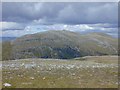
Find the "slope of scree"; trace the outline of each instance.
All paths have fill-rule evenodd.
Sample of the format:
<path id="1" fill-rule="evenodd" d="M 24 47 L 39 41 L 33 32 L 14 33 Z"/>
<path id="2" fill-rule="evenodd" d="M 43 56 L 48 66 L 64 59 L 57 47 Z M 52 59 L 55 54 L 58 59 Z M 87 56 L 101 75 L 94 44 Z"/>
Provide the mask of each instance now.
<path id="1" fill-rule="evenodd" d="M 60 31 L 56 30 L 50 30 L 52 31 L 40 32 L 42 33 L 31 34 L 20 37 L 15 40 L 11 42 L 12 47 L 12 51 L 11 56 L 12 54 L 12 59 L 16 59 L 31 58 L 53 58 L 64 59 L 68 59 L 72 58 L 85 56 L 90 55 L 113 55 L 117 54 L 117 39 L 111 37 L 111 36 L 101 33 L 97 33 L 81 34 L 69 31 L 64 30 Z"/>

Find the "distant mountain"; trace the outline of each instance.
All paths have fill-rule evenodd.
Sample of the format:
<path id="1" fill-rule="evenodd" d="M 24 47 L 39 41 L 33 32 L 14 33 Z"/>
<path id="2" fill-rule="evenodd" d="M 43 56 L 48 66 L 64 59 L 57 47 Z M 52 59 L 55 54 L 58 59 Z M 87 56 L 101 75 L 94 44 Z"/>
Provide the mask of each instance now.
<path id="1" fill-rule="evenodd" d="M 12 49 L 11 54 L 11 58 L 13 59 L 30 58 L 52 58 L 67 59 L 91 55 L 114 55 L 118 53 L 118 44 L 117 39 L 112 37 L 109 35 L 102 33 L 94 33 L 82 34 L 69 31 L 63 30 L 64 31 L 51 30 L 53 31 L 48 31 L 39 33 L 26 35 L 21 37 L 17 38 L 11 42 Z"/>
<path id="2" fill-rule="evenodd" d="M 15 40 L 17 38 L 15 37 L 0 37 L 0 41 L 8 41 Z"/>

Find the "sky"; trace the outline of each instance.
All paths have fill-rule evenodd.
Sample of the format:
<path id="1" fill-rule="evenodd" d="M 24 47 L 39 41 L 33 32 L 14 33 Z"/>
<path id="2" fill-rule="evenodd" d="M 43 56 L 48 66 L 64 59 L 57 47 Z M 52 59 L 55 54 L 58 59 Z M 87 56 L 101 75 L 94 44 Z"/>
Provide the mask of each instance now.
<path id="1" fill-rule="evenodd" d="M 2 36 L 5 37 L 19 37 L 23 35 L 46 31 L 51 30 L 67 30 L 81 33 L 94 32 L 102 32 L 116 37 L 118 33 L 118 3 L 116 2 L 107 3 L 103 2 L 59 2 L 36 2 L 38 3 L 28 2 L 25 3 L 21 2 L 3 2 L 2 5 L 2 20 L 0 20 L 0 24 L 1 22 L 2 26 L 0 26 L 0 33 L 2 33 Z"/>

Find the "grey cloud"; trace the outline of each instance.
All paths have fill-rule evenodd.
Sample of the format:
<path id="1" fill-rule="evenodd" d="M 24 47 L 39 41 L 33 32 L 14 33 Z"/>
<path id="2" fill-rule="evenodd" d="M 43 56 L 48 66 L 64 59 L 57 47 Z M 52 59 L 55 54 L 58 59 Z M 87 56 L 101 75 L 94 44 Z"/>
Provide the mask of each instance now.
<path id="1" fill-rule="evenodd" d="M 117 3 L 106 3 L 90 2 L 82 3 L 84 2 L 78 3 L 79 2 L 75 3 L 29 3 L 14 3 L 10 2 L 8 3 L 3 3 L 2 10 L 3 17 L 3 21 L 16 22 L 33 22 L 35 19 L 39 24 L 39 20 L 44 21 L 45 21 L 44 24 L 53 24 L 57 23 L 68 24 L 85 24 L 92 23 L 90 24 L 99 23 L 117 23 L 118 15 L 117 8 L 118 10 Z M 41 22 L 40 23 L 41 25 Z"/>
<path id="2" fill-rule="evenodd" d="M 47 18 L 49 20 L 51 18 L 57 17 L 56 16 L 58 13 L 61 8 L 62 10 L 62 7 L 63 5 L 56 3 L 12 3 L 8 2 L 10 3 L 3 3 L 3 9 L 2 7 L 3 11 L 2 9 L 3 13 L 2 11 L 3 17 L 3 21 L 8 21 L 21 22 L 25 22 L 35 20 Z"/>

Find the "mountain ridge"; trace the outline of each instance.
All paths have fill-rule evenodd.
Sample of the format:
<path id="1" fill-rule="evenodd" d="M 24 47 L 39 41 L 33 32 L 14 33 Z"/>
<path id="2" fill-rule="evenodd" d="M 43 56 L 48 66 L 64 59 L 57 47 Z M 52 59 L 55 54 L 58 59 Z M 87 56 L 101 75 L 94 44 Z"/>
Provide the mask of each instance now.
<path id="1" fill-rule="evenodd" d="M 63 59 L 67 59 L 79 57 L 85 56 L 104 55 L 116 55 L 117 53 L 117 39 L 113 38 L 110 36 L 103 33 L 98 33 L 80 34 L 75 32 L 64 30 L 60 31 L 54 30 L 50 30 L 52 31 L 48 31 L 40 33 L 25 35 L 21 37 L 17 38 L 11 42 L 12 48 L 12 54 L 11 52 L 12 59 L 32 58 L 52 58 Z"/>

